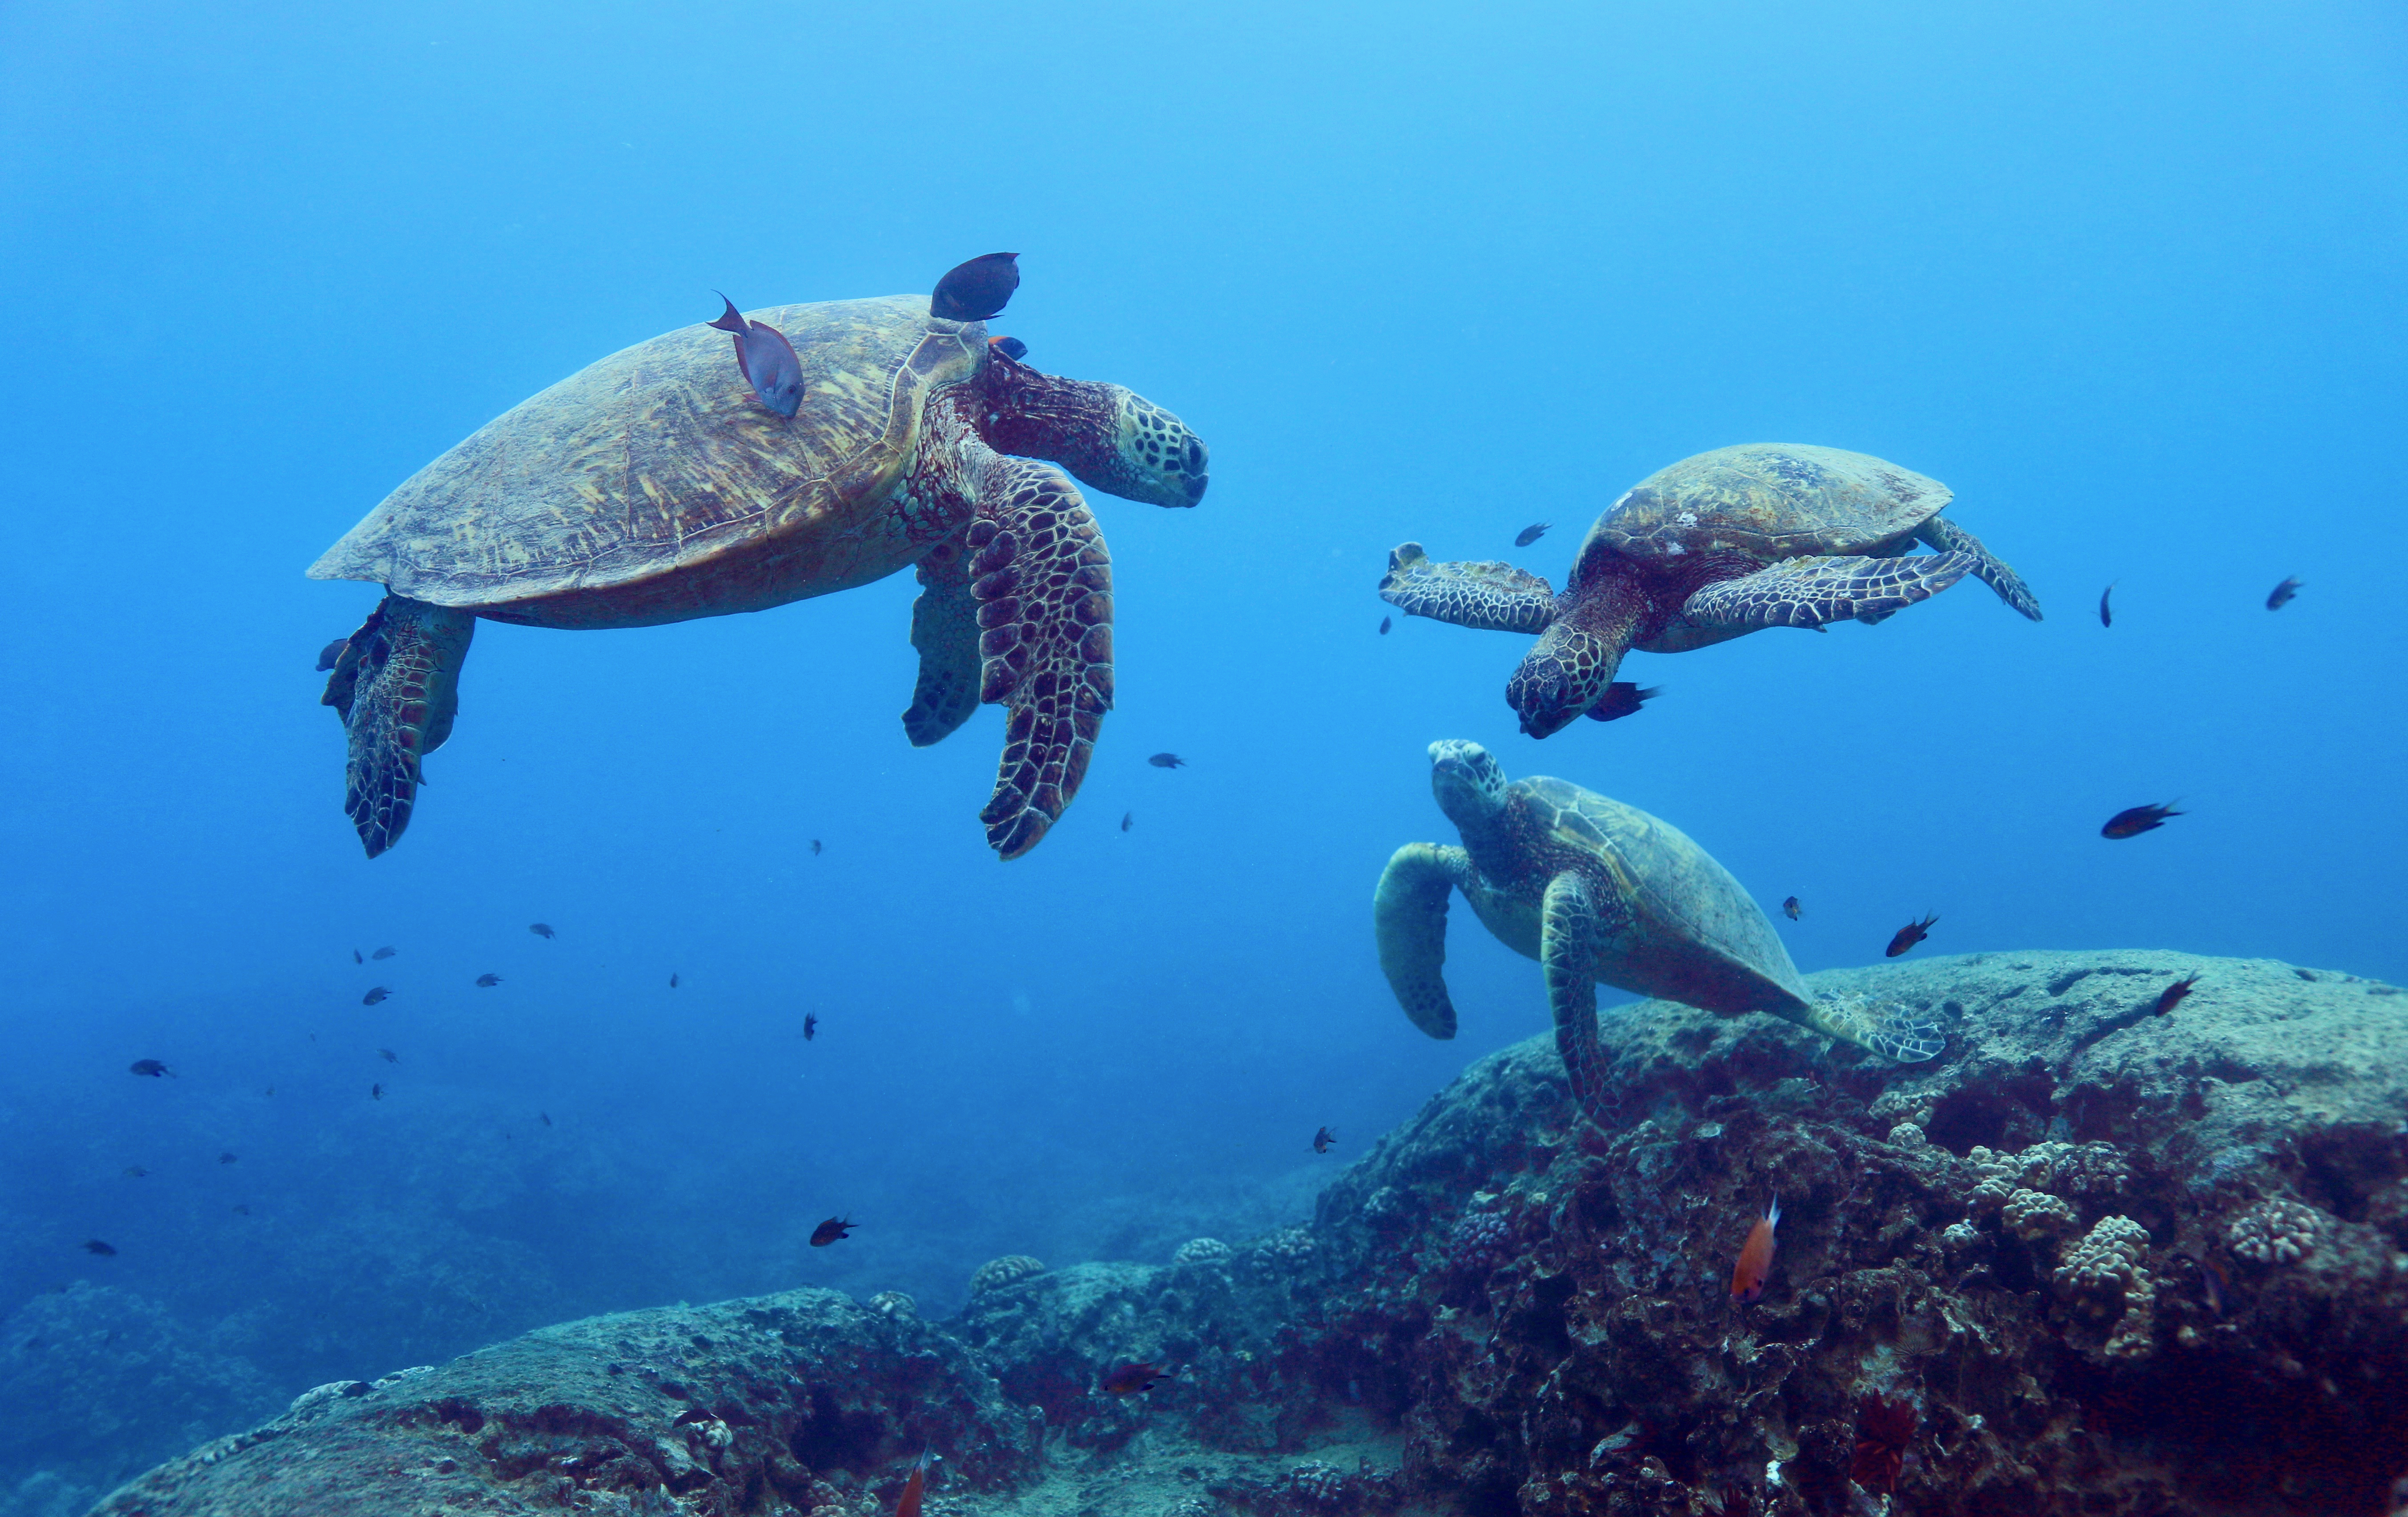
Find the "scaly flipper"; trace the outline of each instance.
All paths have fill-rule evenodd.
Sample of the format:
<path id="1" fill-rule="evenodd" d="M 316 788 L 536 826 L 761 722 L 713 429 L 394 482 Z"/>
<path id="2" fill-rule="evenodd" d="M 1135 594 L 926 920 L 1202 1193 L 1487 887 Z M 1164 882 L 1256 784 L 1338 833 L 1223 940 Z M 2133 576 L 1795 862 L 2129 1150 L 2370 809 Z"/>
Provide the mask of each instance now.
<path id="1" fill-rule="evenodd" d="M 1381 966 L 1402 1009 L 1417 1027 L 1437 1039 L 1455 1038 L 1458 1022 L 1442 977 L 1450 891 L 1467 882 L 1470 875 L 1469 855 L 1461 848 L 1415 842 L 1397 850 L 1383 873 L 1374 896 L 1375 930 Z"/>
<path id="2" fill-rule="evenodd" d="M 1380 586 L 1381 597 L 1408 613 L 1476 629 L 1539 634 L 1555 619 L 1555 596 L 1546 580 L 1501 562 L 1439 562 L 1428 559 L 1419 542 L 1407 542 L 1392 550 L 1389 568 Z"/>
<path id="3" fill-rule="evenodd" d="M 1876 1000 L 1864 995 L 1822 997 L 1813 1004 L 1811 1013 L 1775 1013 L 1840 1040 L 1856 1044 L 1900 1064 L 1920 1063 L 1935 1057 L 1945 1049 L 1946 1029 L 1927 1015 L 1898 1002 Z"/>
<path id="4" fill-rule="evenodd" d="M 1753 574 L 1710 583 L 1691 595 L 1683 608 L 1683 617 L 1700 627 L 1739 633 L 1774 626 L 1814 627 L 1843 620 L 1876 622 L 1948 588 L 1977 565 L 1970 555 L 1947 553 L 1887 558 L 1855 556 L 1812 556 L 1782 561 Z"/>
<path id="5" fill-rule="evenodd" d="M 349 734 L 345 806 L 369 857 L 376 857 L 399 839 L 409 820 L 424 758 L 447 740 L 457 710 L 457 680 L 476 625 L 472 613 L 390 594 L 345 646 L 330 677 L 321 703 L 336 708 Z"/>
<path id="6" fill-rule="evenodd" d="M 1542 901 L 1541 961 L 1555 1027 L 1557 1047 L 1578 1105 L 1593 1123 L 1608 1126 L 1612 1114 L 1606 1086 L 1610 1062 L 1598 1037 L 1596 982 L 1600 925 L 1597 903 L 1581 875 L 1568 869 L 1551 878 Z"/>
<path id="7" fill-rule="evenodd" d="M 914 747 L 929 747 L 958 728 L 979 706 L 981 680 L 979 602 L 972 593 L 968 551 L 959 539 L 942 542 L 919 561 L 916 573 L 923 591 L 913 604 L 910 641 L 921 656 L 913 702 L 902 718 L 910 740 Z"/>
<path id="8" fill-rule="evenodd" d="M 1937 514 L 1926 520 L 1915 533 L 1916 537 L 1938 552 L 1968 555 L 1975 561 L 1971 572 L 1990 586 L 2003 602 L 2035 623 L 2043 619 L 2038 599 L 2017 574 L 1991 552 L 1969 531 Z"/>
<path id="9" fill-rule="evenodd" d="M 1061 472 L 1048 465 L 990 453 L 979 465 L 976 491 L 978 517 L 967 531 L 982 658 L 980 701 L 1008 705 L 1007 739 L 993 796 L 981 813 L 990 845 L 1007 861 L 1034 848 L 1075 796 L 1084 776 L 1100 723 L 1113 697 L 1111 581 L 1108 551 L 1078 491 Z"/>

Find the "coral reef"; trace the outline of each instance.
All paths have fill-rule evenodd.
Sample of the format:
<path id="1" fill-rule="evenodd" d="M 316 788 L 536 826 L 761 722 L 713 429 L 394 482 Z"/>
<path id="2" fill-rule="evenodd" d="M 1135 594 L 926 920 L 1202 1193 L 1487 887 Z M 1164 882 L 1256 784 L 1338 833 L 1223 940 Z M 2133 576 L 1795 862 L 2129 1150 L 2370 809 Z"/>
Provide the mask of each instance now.
<path id="1" fill-rule="evenodd" d="M 1043 1263 L 1033 1256 L 1014 1254 L 991 1260 L 973 1273 L 968 1283 L 969 1294 L 975 1296 L 1044 1271 Z"/>
<path id="2" fill-rule="evenodd" d="M 431 1370 L 336 1388 L 264 1428 L 164 1467 L 103 1505 L 112 1517 L 431 1509 L 869 1515 L 884 1510 L 924 1439 L 942 1453 L 931 1512 L 1210 1517 L 1762 1513 L 2311 1517 L 2380 1511 L 2407 1461 L 2408 1192 L 2408 1006 L 2390 986 L 2279 964 L 2132 952 L 1981 954 L 1813 976 L 1818 992 L 1904 999 L 1948 1026 L 1948 1051 L 1928 1065 L 1894 1067 L 1776 1022 L 1641 1002 L 1601 1019 L 1619 1118 L 1602 1130 L 1576 1111 L 1551 1038 L 1484 1058 L 1322 1192 L 1313 1223 L 1231 1247 L 1191 1242 L 1169 1264 L 988 1265 L 958 1320 L 930 1324 L 898 1296 L 865 1308 L 825 1292 L 599 1319 L 538 1333 Z M 1739 1245 L 1777 1189 L 1784 1217 L 1762 1299 L 1734 1306 L 1727 1286 Z M 1136 1360 L 1170 1371 L 1148 1393 L 1111 1395 L 1103 1377 Z M 2164 983 L 2204 968 L 2201 986 L 2169 1017 L 2150 1014 Z"/>

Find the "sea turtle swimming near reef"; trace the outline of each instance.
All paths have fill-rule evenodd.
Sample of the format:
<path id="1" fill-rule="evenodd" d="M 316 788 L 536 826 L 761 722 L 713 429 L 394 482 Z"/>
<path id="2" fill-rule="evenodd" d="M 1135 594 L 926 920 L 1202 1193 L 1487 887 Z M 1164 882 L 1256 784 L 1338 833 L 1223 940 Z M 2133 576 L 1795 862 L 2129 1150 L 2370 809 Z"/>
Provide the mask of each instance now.
<path id="1" fill-rule="evenodd" d="M 1416 541 L 1395 548 L 1379 593 L 1405 612 L 1475 628 L 1540 634 L 1506 690 L 1526 733 L 1544 738 L 1584 713 L 1607 721 L 1638 708 L 1607 697 L 1627 650 L 1670 653 L 1705 646 L 1769 626 L 1815 627 L 1844 619 L 1875 623 L 1973 573 L 2024 616 L 2040 621 L 2040 605 L 2023 581 L 1969 533 L 1938 515 L 1953 497 L 1947 486 L 1869 455 L 1808 445 L 1755 444 L 1715 450 L 1674 464 L 1641 482 L 1600 516 L 1580 547 L 1567 589 L 1558 596 L 1544 579 L 1500 562 L 1433 562 Z M 1936 551 L 1906 554 L 1917 541 Z"/>
<path id="2" fill-rule="evenodd" d="M 916 694 L 903 723 L 915 747 L 941 740 L 982 701 L 1009 706 L 1006 743 L 993 796 L 982 813 L 989 843 L 1007 860 L 1032 849 L 1076 794 L 1113 689 L 1111 572 L 1106 547 L 1077 487 L 1046 459 L 1096 490 L 1168 508 L 1197 505 L 1208 486 L 1207 449 L 1178 419 L 1121 386 L 1060 379 L 1020 362 L 983 329 L 1018 281 L 1010 254 L 964 264 L 929 296 L 904 296 L 776 307 L 747 313 L 735 353 L 724 332 L 698 322 L 605 358 L 506 412 L 410 478 L 312 565 L 311 577 L 380 581 L 389 593 L 337 656 L 323 696 L 349 733 L 346 808 L 371 858 L 394 844 L 408 824 L 424 758 L 449 737 L 457 707 L 457 680 L 478 618 L 570 630 L 635 627 L 759 609 L 859 586 L 915 565 L 920 584 L 910 637 L 921 655 Z M 747 337 L 771 328 L 791 345 L 801 391 L 791 419 L 773 408 L 789 385 L 758 395 L 737 359 Z"/>
<path id="3" fill-rule="evenodd" d="M 1903 1006 L 1858 1000 L 1815 1001 L 1769 923 L 1734 878 L 1686 836 L 1652 815 L 1557 779 L 1534 777 L 1509 783 L 1494 757 L 1475 742 L 1445 740 L 1430 744 L 1433 791 L 1465 846 L 1410 843 L 1393 854 L 1376 888 L 1375 924 L 1381 965 L 1406 1015 L 1433 1038 L 1453 1038 L 1457 1020 L 1442 975 L 1449 892 L 1460 889 L 1484 924 L 1504 944 L 1542 965 L 1561 1054 L 1576 1097 L 1591 1118 L 1604 1123 L 1612 1113 L 1596 1014 L 1598 983 L 1731 1015 L 1761 1010 L 1906 1064 L 1933 1058 L 1945 1042 L 1938 1025 Z"/>

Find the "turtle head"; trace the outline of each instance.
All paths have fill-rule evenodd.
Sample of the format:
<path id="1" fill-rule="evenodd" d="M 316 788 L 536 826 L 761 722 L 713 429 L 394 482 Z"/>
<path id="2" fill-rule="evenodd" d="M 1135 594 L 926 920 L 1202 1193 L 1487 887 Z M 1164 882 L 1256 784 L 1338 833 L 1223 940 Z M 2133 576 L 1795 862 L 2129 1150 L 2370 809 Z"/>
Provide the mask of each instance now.
<path id="1" fill-rule="evenodd" d="M 1057 463 L 1085 485 L 1127 499 L 1168 507 L 1198 505 L 1209 484 L 1209 451 L 1200 439 L 1176 416 L 1120 385 L 1081 381 L 1046 374 L 1000 351 L 990 351 L 981 377 L 987 403 L 981 410 L 982 430 L 988 443 L 999 451 Z"/>
<path id="2" fill-rule="evenodd" d="M 1586 562 L 1576 569 L 1572 585 L 1556 600 L 1556 618 L 1541 635 L 1509 681 L 1505 696 L 1519 717 L 1523 732 L 1534 737 L 1544 738 L 1585 713 L 1608 695 L 1615 673 L 1635 634 L 1643 602 L 1625 578 L 1610 573 L 1583 575 Z"/>
<path id="3" fill-rule="evenodd" d="M 1501 820 L 1505 809 L 1508 781 L 1496 759 L 1480 744 L 1467 740 L 1445 739 L 1429 744 L 1433 791 L 1442 811 L 1468 837 L 1489 831 Z"/>

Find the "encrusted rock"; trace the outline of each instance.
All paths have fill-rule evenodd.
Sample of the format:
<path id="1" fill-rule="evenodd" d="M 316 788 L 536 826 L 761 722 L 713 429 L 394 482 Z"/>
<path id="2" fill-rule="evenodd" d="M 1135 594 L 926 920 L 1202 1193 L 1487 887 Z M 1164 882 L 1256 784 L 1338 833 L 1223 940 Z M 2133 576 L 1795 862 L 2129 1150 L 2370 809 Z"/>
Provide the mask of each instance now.
<path id="1" fill-rule="evenodd" d="M 2234 1254 L 2260 1265 L 2294 1264 L 2315 1251 L 2323 1226 L 2323 1217 L 2314 1209 L 2278 1196 L 2262 1201 L 2235 1219 L 2228 1234 L 2228 1245 Z"/>
<path id="2" fill-rule="evenodd" d="M 976 1295 L 1042 1272 L 1046 1267 L 1040 1260 L 1029 1255 L 1004 1255 L 981 1266 L 972 1275 L 968 1284 L 969 1295 Z"/>

